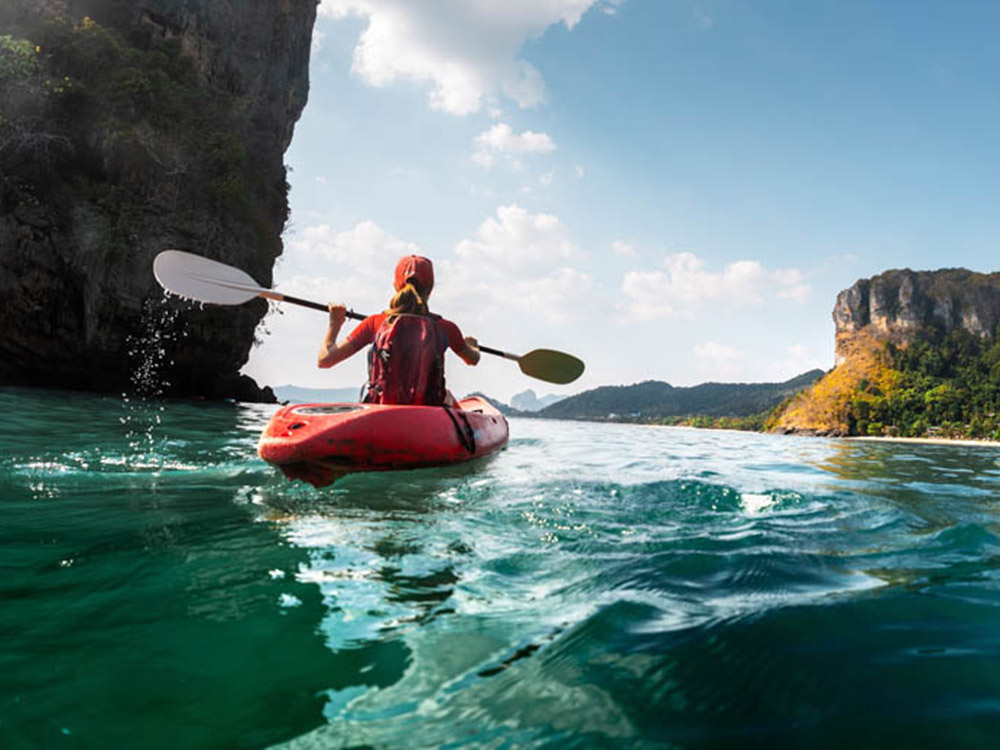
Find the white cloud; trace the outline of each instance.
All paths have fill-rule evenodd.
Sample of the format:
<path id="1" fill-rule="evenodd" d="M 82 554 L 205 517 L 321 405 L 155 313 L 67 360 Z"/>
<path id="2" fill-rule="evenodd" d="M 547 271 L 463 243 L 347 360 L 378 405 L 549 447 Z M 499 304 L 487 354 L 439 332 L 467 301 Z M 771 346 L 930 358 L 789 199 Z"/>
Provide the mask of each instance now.
<path id="1" fill-rule="evenodd" d="M 559 267 L 547 273 L 535 277 L 518 280 L 513 283 L 513 298 L 526 310 L 535 312 L 551 321 L 559 323 L 579 319 L 585 315 L 589 297 L 594 287 L 594 281 L 588 274 L 571 267 Z"/>
<path id="2" fill-rule="evenodd" d="M 322 50 L 325 37 L 325 33 L 318 28 L 314 28 L 311 43 L 311 56 L 314 60 L 318 57 Z"/>
<path id="3" fill-rule="evenodd" d="M 556 145 L 547 133 L 537 133 L 529 130 L 518 134 L 514 133 L 511 127 L 505 123 L 498 123 L 478 135 L 475 140 L 476 148 L 471 159 L 484 168 L 491 168 L 496 162 L 497 157 L 504 158 L 515 166 L 520 167 L 519 156 L 549 153 L 556 150 Z"/>
<path id="4" fill-rule="evenodd" d="M 724 377 L 730 377 L 739 373 L 742 368 L 742 353 L 732 347 L 715 342 L 710 341 L 694 346 L 693 353 L 700 371 L 708 373 L 713 377 L 719 378 Z"/>
<path id="5" fill-rule="evenodd" d="M 644 320 L 675 316 L 684 317 L 692 315 L 706 303 L 724 304 L 736 307 L 761 304 L 771 296 L 800 302 L 807 298 L 812 289 L 804 282 L 804 274 L 796 269 L 767 270 L 758 260 L 741 260 L 730 264 L 720 271 L 705 270 L 703 261 L 691 253 L 679 253 L 665 257 L 666 270 L 627 272 L 621 288 L 627 299 L 627 309 L 631 317 Z"/>
<path id="6" fill-rule="evenodd" d="M 696 345 L 693 350 L 696 358 L 711 361 L 730 361 L 741 358 L 742 354 L 737 350 L 728 346 L 714 342 L 704 342 L 706 343 Z"/>
<path id="7" fill-rule="evenodd" d="M 570 238 L 568 229 L 556 216 L 542 213 L 533 214 L 516 205 L 498 207 L 495 216 L 487 218 L 479 227 L 474 238 L 465 239 L 456 245 L 456 260 L 444 266 L 451 282 L 442 291 L 441 300 L 472 315 L 477 311 L 515 309 L 556 322 L 577 319 L 589 313 L 595 307 L 588 299 L 594 288 L 594 279 L 574 265 L 580 252 Z"/>
<path id="8" fill-rule="evenodd" d="M 363 312 L 371 312 L 384 307 L 392 293 L 392 273 L 398 259 L 406 254 L 422 254 L 419 245 L 396 238 L 371 221 L 362 221 L 349 230 L 339 231 L 328 224 L 309 226 L 286 242 L 285 256 L 294 272 L 283 285 L 282 291 L 320 301 L 341 300 Z"/>
<path id="9" fill-rule="evenodd" d="M 495 217 L 490 217 L 481 224 L 474 239 L 462 240 L 456 247 L 457 254 L 461 257 L 505 269 L 536 268 L 550 263 L 554 260 L 564 260 L 573 256 L 577 249 L 570 239 L 568 229 L 555 215 L 541 213 L 533 214 L 515 204 L 498 207 Z"/>
<path id="10" fill-rule="evenodd" d="M 574 167 L 574 173 L 578 179 L 582 179 L 585 175 L 585 169 L 582 165 L 576 164 Z"/>
<path id="11" fill-rule="evenodd" d="M 469 184 L 467 187 L 469 194 L 476 197 L 480 197 L 492 200 L 496 197 L 496 191 L 491 187 L 487 185 Z"/>
<path id="12" fill-rule="evenodd" d="M 539 184 L 546 187 L 551 185 L 553 181 L 554 177 L 554 170 L 544 173 L 539 176 Z"/>
<path id="13" fill-rule="evenodd" d="M 798 302 L 803 302 L 807 300 L 811 294 L 812 288 L 807 284 L 797 284 L 785 287 L 778 290 L 777 295 L 779 298 L 792 300 Z"/>
<path id="14" fill-rule="evenodd" d="M 575 265 L 579 252 L 570 238 L 568 229 L 555 215 L 529 212 L 516 205 L 502 206 L 482 223 L 474 236 L 458 243 L 452 258 L 432 254 L 437 278 L 432 307 L 446 312 L 448 316 L 489 327 L 499 311 L 522 316 L 520 325 L 577 319 L 593 311 L 594 280 Z M 322 302 L 340 300 L 360 312 L 369 313 L 384 308 L 392 293 L 392 272 L 398 258 L 411 253 L 424 254 L 419 245 L 395 237 L 371 221 L 361 221 L 351 229 L 340 231 L 328 224 L 309 226 L 286 242 L 286 273 L 279 287 L 283 292 Z"/>
<path id="15" fill-rule="evenodd" d="M 352 71 L 372 86 L 383 87 L 401 78 L 431 83 L 430 103 L 432 107 L 461 116 L 480 110 L 485 99 L 494 99 L 501 93 L 523 107 L 537 106 L 544 98 L 544 83 L 538 70 L 518 56 L 525 42 L 541 36 L 550 26 L 561 23 L 571 30 L 592 6 L 611 8 L 620 4 L 620 0 L 508 0 L 502 2 L 470 2 L 466 0 L 438 0 L 418 3 L 411 0 L 321 0 L 319 15 L 336 20 L 351 16 L 365 18 L 368 23 L 354 51 Z"/>
<path id="16" fill-rule="evenodd" d="M 612 252 L 616 255 L 630 257 L 636 257 L 636 250 L 629 244 L 623 241 L 617 240 L 612 243 L 611 248 Z"/>
<path id="17" fill-rule="evenodd" d="M 302 233 L 288 241 L 289 250 L 296 254 L 301 253 L 314 256 L 318 255 L 339 264 L 344 264 L 352 267 L 369 268 L 374 267 L 388 259 L 395 261 L 400 256 L 413 253 L 419 253 L 419 247 L 414 243 L 401 240 L 388 233 L 371 220 L 359 222 L 352 230 L 338 231 L 328 224 L 307 227 Z"/>

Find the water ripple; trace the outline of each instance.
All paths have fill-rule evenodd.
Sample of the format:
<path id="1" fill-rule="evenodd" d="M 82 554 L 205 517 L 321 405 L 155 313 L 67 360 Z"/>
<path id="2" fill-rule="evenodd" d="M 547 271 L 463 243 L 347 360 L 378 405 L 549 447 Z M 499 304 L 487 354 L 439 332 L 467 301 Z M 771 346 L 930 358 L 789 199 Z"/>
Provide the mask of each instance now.
<path id="1" fill-rule="evenodd" d="M 489 460 L 450 469 L 349 477 L 322 491 L 287 481 L 255 457 L 254 445 L 268 408 L 118 400 L 1 390 L 0 582 L 0 745 L 54 746 L 68 729 L 82 746 L 509 747 L 829 746 L 847 744 L 941 746 L 961 736 L 973 747 L 1000 718 L 994 695 L 1000 695 L 1000 473 L 993 449 L 869 443 L 632 426 L 513 420 L 511 445 Z"/>

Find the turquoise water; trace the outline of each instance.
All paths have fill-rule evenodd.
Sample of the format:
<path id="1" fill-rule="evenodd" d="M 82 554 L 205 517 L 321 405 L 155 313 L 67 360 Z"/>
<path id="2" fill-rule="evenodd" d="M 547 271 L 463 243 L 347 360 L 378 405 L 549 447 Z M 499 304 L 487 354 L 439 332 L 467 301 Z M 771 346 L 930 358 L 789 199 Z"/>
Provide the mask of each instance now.
<path id="1" fill-rule="evenodd" d="M 0 748 L 444 747 L 510 748 L 803 747 L 995 747 L 1000 725 L 1000 450 L 855 442 L 622 425 L 512 420 L 509 449 L 480 463 L 443 470 L 349 477 L 324 490 L 289 483 L 255 456 L 255 440 L 271 408 L 219 404 L 161 403 L 8 389 L 0 399 Z"/>

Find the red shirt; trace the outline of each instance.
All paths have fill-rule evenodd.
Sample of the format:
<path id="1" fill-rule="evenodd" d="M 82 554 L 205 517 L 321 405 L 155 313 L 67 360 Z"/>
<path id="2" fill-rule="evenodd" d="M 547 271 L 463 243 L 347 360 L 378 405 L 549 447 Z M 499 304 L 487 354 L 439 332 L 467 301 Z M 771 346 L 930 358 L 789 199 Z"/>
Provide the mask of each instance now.
<path id="1" fill-rule="evenodd" d="M 383 312 L 368 316 L 348 335 L 347 341 L 353 345 L 356 351 L 372 343 L 376 333 L 384 321 L 387 313 Z M 464 351 L 466 347 L 463 335 L 457 325 L 447 319 L 431 317 L 446 335 L 447 339 L 447 348 L 451 348 L 457 355 Z M 446 348 L 442 348 L 439 353 L 443 354 Z"/>

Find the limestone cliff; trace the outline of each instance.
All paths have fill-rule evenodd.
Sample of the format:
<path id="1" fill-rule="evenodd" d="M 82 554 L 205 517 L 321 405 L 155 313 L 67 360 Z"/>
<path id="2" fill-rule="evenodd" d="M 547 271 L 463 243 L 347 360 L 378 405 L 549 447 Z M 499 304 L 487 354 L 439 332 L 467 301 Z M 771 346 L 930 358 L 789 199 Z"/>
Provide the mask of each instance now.
<path id="1" fill-rule="evenodd" d="M 833 311 L 836 333 L 836 366 L 813 386 L 791 401 L 769 426 L 776 431 L 837 435 L 849 434 L 850 407 L 860 396 L 883 399 L 899 388 L 903 374 L 896 366 L 894 353 L 918 341 L 940 341 L 956 331 L 987 344 L 994 341 L 1000 319 L 1000 273 L 986 274 L 960 269 L 917 271 L 904 269 L 887 271 L 870 279 L 862 279 L 838 295 Z"/>
<path id="2" fill-rule="evenodd" d="M 2 0 L 0 10 L 0 382 L 113 391 L 131 390 L 152 356 L 165 394 L 265 399 L 271 395 L 239 375 L 266 307 L 262 301 L 236 308 L 202 308 L 177 300 L 165 301 L 151 273 L 152 259 L 164 248 L 188 249 L 242 267 L 263 284 L 269 285 L 288 211 L 284 154 L 307 98 L 309 53 L 317 0 L 243 0 L 233 3 L 210 0 Z"/>
<path id="3" fill-rule="evenodd" d="M 961 269 L 949 269 L 931 272 L 920 272 L 904 269 L 887 271 L 870 279 L 862 279 L 838 295 L 833 314 L 838 339 L 837 362 L 841 362 L 844 356 L 840 342 L 851 340 L 841 335 L 866 330 L 873 335 L 897 342 L 906 342 L 916 333 L 930 329 L 946 332 L 959 328 L 981 338 L 993 336 L 1000 321 L 1000 273 L 984 274 Z"/>

